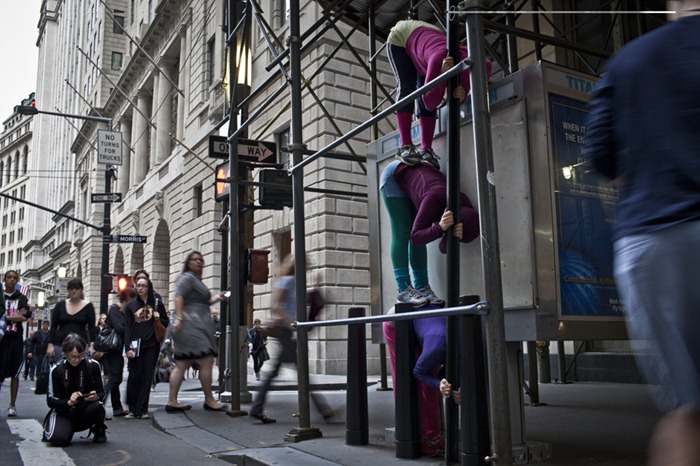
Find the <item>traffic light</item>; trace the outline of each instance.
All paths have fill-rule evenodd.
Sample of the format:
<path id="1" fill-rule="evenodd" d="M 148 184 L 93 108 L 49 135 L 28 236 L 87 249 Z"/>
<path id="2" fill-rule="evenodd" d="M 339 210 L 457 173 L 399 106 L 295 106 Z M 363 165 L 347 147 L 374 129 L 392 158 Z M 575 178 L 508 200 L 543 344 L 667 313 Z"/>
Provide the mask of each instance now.
<path id="1" fill-rule="evenodd" d="M 117 274 L 112 276 L 112 288 L 111 293 L 118 293 L 124 290 L 129 287 L 133 287 L 133 279 L 129 275 L 123 274 Z"/>
<path id="2" fill-rule="evenodd" d="M 215 183 L 215 201 L 223 201 L 227 200 L 230 192 L 230 185 L 228 181 L 229 175 L 229 162 L 227 161 L 217 165 L 215 173 L 216 174 Z"/>
<path id="3" fill-rule="evenodd" d="M 39 113 L 39 111 L 36 107 L 36 101 L 33 97 L 29 99 L 23 99 L 21 105 L 15 107 L 15 111 L 19 114 L 26 115 L 35 115 Z"/>

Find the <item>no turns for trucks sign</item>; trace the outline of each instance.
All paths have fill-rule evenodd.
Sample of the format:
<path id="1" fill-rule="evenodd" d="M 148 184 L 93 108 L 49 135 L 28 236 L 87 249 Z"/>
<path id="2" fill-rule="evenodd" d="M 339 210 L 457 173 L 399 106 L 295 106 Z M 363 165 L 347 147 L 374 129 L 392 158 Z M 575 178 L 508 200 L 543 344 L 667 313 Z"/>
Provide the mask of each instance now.
<path id="1" fill-rule="evenodd" d="M 99 130 L 97 143 L 98 147 L 98 156 L 97 163 L 104 164 L 122 166 L 122 136 L 121 132 L 108 131 L 104 130 Z"/>

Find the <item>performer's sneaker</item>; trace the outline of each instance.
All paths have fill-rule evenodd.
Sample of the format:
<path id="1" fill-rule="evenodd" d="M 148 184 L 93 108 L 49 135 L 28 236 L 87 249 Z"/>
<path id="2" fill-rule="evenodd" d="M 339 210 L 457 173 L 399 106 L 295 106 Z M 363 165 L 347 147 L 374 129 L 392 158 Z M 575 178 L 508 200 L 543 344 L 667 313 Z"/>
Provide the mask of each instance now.
<path id="1" fill-rule="evenodd" d="M 430 164 L 438 170 L 440 169 L 439 156 L 431 149 L 421 149 L 418 153 L 422 162 Z"/>
<path id="2" fill-rule="evenodd" d="M 443 307 L 445 306 L 445 301 L 437 296 L 434 292 L 429 285 L 426 285 L 416 290 L 416 291 L 428 299 L 429 302 L 432 306 Z"/>
<path id="3" fill-rule="evenodd" d="M 416 308 L 422 307 L 428 304 L 429 301 L 427 297 L 418 292 L 416 289 L 409 285 L 404 291 L 398 294 L 397 298 L 397 302 L 408 303 L 412 304 Z"/>
<path id="4" fill-rule="evenodd" d="M 421 163 L 421 157 L 416 150 L 415 146 L 411 145 L 405 145 L 398 148 L 397 152 L 396 157 L 404 163 L 413 166 Z"/>
<path id="5" fill-rule="evenodd" d="M 17 412 L 15 407 L 13 406 L 9 406 L 8 411 L 7 417 L 15 417 L 17 416 Z"/>

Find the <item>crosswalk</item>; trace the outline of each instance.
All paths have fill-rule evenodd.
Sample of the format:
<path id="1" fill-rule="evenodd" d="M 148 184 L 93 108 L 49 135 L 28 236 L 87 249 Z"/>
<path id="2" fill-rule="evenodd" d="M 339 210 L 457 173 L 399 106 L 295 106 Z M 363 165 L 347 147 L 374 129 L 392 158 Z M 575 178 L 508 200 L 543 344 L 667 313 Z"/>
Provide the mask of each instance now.
<path id="1" fill-rule="evenodd" d="M 60 448 L 53 447 L 46 443 L 41 441 L 43 429 L 41 423 L 34 419 L 7 419 L 7 423 L 11 432 L 21 439 L 17 445 L 18 450 L 21 456 L 24 466 L 44 466 L 48 465 L 57 466 L 75 466 L 75 464 L 69 456 Z"/>

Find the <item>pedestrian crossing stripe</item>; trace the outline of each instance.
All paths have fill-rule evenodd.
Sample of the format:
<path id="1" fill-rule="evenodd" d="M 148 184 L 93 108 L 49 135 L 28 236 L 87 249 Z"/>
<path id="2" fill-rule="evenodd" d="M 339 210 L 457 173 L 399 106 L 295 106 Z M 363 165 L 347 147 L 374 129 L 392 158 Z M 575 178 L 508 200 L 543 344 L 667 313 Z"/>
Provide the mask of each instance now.
<path id="1" fill-rule="evenodd" d="M 44 466 L 48 465 L 57 466 L 75 466 L 74 462 L 65 452 L 62 448 L 53 447 L 42 441 L 43 428 L 40 422 L 34 419 L 6 419 L 11 432 L 22 439 L 17 444 L 24 466 Z"/>

